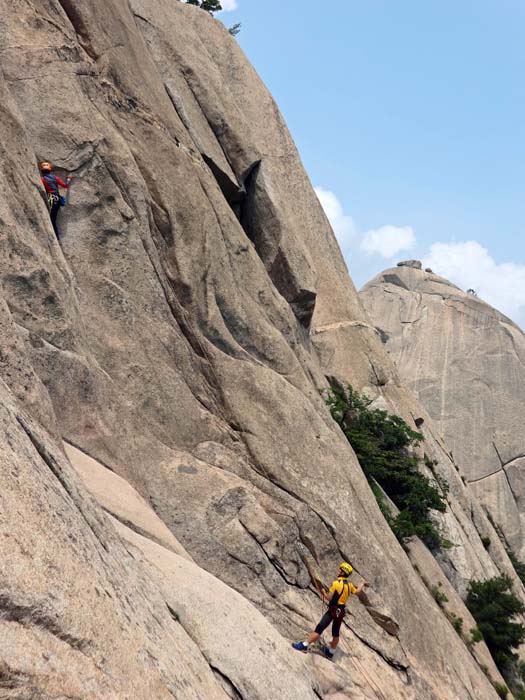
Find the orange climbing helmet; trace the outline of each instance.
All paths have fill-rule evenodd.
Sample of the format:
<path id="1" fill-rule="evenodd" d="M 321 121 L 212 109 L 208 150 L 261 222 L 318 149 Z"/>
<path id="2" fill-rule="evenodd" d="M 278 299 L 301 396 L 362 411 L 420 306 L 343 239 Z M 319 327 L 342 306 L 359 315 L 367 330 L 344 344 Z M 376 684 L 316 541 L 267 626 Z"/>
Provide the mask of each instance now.
<path id="1" fill-rule="evenodd" d="M 41 172 L 51 172 L 52 170 L 52 166 L 49 162 L 45 161 L 47 162 L 43 162 L 40 164 L 40 168 Z"/>

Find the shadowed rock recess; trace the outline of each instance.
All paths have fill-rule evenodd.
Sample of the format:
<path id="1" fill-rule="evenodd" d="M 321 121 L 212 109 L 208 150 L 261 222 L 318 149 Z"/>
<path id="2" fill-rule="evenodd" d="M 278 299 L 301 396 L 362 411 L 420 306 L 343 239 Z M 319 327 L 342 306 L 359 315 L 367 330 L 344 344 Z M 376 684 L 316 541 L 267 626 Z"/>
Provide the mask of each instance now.
<path id="1" fill-rule="evenodd" d="M 483 642 L 470 651 L 426 588 L 442 580 L 455 614 L 470 620 L 461 599 L 470 576 L 487 577 L 513 568 L 473 493 L 464 485 L 428 415 L 404 385 L 362 307 L 335 240 L 276 105 L 224 26 L 197 8 L 171 0 L 0 0 L 0 133 L 2 197 L 0 201 L 0 697 L 9 699 L 180 700 L 496 700 L 491 681 L 502 681 Z M 385 522 L 353 452 L 324 405 L 327 377 L 350 383 L 422 429 L 435 474 L 449 483 L 448 508 L 435 522 L 455 547 L 435 557 L 417 541 L 406 555 Z M 307 553 L 327 578 L 343 557 L 355 564 L 356 580 L 369 579 L 371 611 L 353 599 L 337 663 L 291 651 L 290 642 L 311 630 L 322 610 L 303 557 Z M 59 222 L 63 235 L 60 246 L 53 235 L 36 166 L 44 158 L 76 176 Z M 393 637 L 375 619 L 396 621 L 399 634 Z M 487 553 L 480 536 L 495 541 Z"/>

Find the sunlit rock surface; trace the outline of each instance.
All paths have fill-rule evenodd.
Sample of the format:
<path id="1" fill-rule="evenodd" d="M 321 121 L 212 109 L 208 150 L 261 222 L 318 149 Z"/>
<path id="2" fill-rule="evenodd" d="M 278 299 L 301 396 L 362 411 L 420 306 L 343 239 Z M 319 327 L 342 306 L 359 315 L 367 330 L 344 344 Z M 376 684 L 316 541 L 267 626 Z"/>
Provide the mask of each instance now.
<path id="1" fill-rule="evenodd" d="M 423 426 L 426 450 L 450 485 L 450 507 L 437 524 L 458 545 L 432 562 L 461 595 L 469 578 L 510 570 L 509 562 L 480 506 L 461 480 L 429 416 L 405 386 L 362 307 L 335 240 L 276 105 L 228 32 L 205 12 L 172 0 L 138 1 L 0 0 L 0 144 L 2 159 L 0 307 L 1 493 L 0 689 L 7 698 L 156 699 L 168 698 L 372 700 L 492 700 L 498 698 L 484 671 L 430 595 L 424 577 L 417 573 L 383 518 L 353 452 L 329 414 L 323 396 L 330 376 L 369 392 L 378 403 Z M 314 654 L 304 657 L 291 650 L 290 641 L 305 636 L 323 612 L 303 559 L 306 552 L 316 560 L 328 583 L 342 557 L 353 561 L 356 581 L 371 581 L 370 603 L 399 624 L 399 637 L 389 635 L 356 599 L 351 601 L 342 647 L 334 664 Z M 59 246 L 49 221 L 36 163 L 45 158 L 75 177 L 59 225 L 63 237 Z M 495 544 L 487 553 L 479 535 L 492 534 Z M 465 611 L 458 594 L 454 610 Z"/>

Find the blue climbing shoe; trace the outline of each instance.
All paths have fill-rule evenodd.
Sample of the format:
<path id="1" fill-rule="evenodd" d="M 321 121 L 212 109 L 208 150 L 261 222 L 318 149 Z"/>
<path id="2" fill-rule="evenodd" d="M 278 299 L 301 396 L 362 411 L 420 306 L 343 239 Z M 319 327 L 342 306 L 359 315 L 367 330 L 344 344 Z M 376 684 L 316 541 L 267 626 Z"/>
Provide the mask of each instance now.
<path id="1" fill-rule="evenodd" d="M 294 642 L 293 644 L 292 642 L 292 647 L 296 650 L 306 653 L 308 650 L 308 646 L 302 642 Z"/>
<path id="2" fill-rule="evenodd" d="M 327 659 L 333 660 L 334 655 L 334 651 L 328 646 L 323 646 L 321 649 L 322 652 Z"/>

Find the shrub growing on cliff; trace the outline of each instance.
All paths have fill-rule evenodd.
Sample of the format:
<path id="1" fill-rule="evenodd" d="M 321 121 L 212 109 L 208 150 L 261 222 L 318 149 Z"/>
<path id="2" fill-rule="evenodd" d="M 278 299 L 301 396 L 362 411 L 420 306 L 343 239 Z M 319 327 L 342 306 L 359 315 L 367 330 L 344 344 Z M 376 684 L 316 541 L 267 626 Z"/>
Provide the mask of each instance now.
<path id="1" fill-rule="evenodd" d="M 207 12 L 212 15 L 216 12 L 219 12 L 223 10 L 220 0 L 185 0 L 186 4 L 193 5 L 199 7 Z M 236 23 L 227 30 L 232 36 L 236 37 L 240 33 L 241 29 L 241 23 Z"/>
<path id="2" fill-rule="evenodd" d="M 525 700 L 525 687 L 522 683 L 514 689 L 513 693 L 515 696 L 516 700 Z"/>
<path id="3" fill-rule="evenodd" d="M 525 607 L 513 593 L 511 580 L 506 574 L 486 581 L 470 581 L 466 602 L 467 607 L 477 622 L 477 626 L 500 670 L 505 671 L 517 660 L 517 655 L 513 652 L 525 639 L 525 627 L 520 623 L 513 621 L 516 616 L 525 612 Z"/>
<path id="4" fill-rule="evenodd" d="M 522 561 L 521 562 L 511 548 L 506 546 L 506 550 L 510 560 L 518 576 L 525 586 L 525 565 Z"/>
<path id="5" fill-rule="evenodd" d="M 467 643 L 468 646 L 471 647 L 480 642 L 483 641 L 483 636 L 478 627 L 473 627 L 475 628 L 471 628 L 470 632 L 471 636 Z"/>
<path id="6" fill-rule="evenodd" d="M 443 607 L 444 603 L 449 602 L 449 600 L 445 593 L 440 589 L 442 589 L 442 585 L 440 582 L 430 588 L 430 592 L 440 607 Z"/>
<path id="7" fill-rule="evenodd" d="M 202 9 L 207 11 L 211 14 L 218 12 L 222 10 L 220 0 L 186 0 L 186 3 L 192 5 L 200 7 Z"/>
<path id="8" fill-rule="evenodd" d="M 508 697 L 509 690 L 508 689 L 504 684 L 496 683 L 495 683 L 494 687 L 498 695 L 502 700 L 506 700 Z"/>
<path id="9" fill-rule="evenodd" d="M 233 26 L 228 29 L 228 31 L 231 35 L 235 37 L 236 36 L 240 33 L 242 27 L 241 23 L 235 23 Z"/>
<path id="10" fill-rule="evenodd" d="M 394 518 L 385 513 L 384 504 L 382 509 L 397 538 L 403 543 L 411 536 L 417 535 L 432 549 L 438 548 L 442 543 L 440 536 L 429 518 L 429 511 L 433 509 L 442 512 L 446 511 L 446 503 L 439 492 L 419 470 L 419 460 L 408 451 L 423 439 L 421 434 L 413 430 L 399 417 L 378 409 L 370 409 L 372 401 L 349 386 L 345 390 L 340 387 L 334 388 L 329 392 L 327 400 L 332 416 L 340 426 L 355 451 L 364 472 L 377 498 L 377 483 L 401 512 Z"/>

